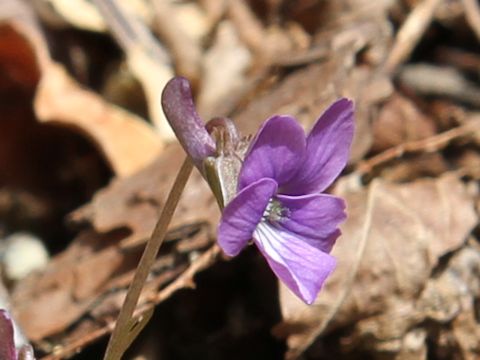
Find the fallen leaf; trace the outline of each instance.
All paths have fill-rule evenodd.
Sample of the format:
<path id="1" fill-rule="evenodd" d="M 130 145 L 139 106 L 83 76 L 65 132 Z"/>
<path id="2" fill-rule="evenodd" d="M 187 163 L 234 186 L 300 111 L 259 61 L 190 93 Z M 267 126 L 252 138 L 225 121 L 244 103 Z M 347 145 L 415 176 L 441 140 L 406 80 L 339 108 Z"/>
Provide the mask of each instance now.
<path id="1" fill-rule="evenodd" d="M 142 119 L 103 100 L 100 96 L 89 90 L 80 86 L 67 72 L 64 66 L 51 59 L 46 41 L 30 8 L 20 2 L 9 0 L 13 11 L 5 18 L 0 19 L 3 30 L 0 34 L 8 41 L 2 43 L 0 50 L 13 80 L 23 86 L 37 87 L 34 102 L 36 115 L 42 122 L 51 122 L 68 127 L 92 140 L 101 150 L 116 173 L 121 176 L 133 173 L 146 166 L 158 156 L 164 144 L 154 130 Z M 22 60 L 13 62 L 13 58 Z M 17 39 L 13 45 L 12 39 Z"/>
<path id="2" fill-rule="evenodd" d="M 238 92 L 243 86 L 246 80 L 247 70 L 251 65 L 252 57 L 249 51 L 240 41 L 231 22 L 227 21 L 223 21 L 218 25 L 216 34 L 213 45 L 206 53 L 203 59 L 203 66 L 204 76 L 198 100 L 198 108 L 200 113 L 205 113 L 209 109 L 215 109 L 223 102 L 230 97 L 232 93 Z"/>
<path id="3" fill-rule="evenodd" d="M 107 103 L 99 96 L 88 90 L 81 88 L 67 73 L 61 65 L 53 63 L 43 69 L 42 77 L 37 89 L 35 101 L 35 110 L 40 122 L 52 122 L 75 129 L 80 129 L 90 137 L 99 147 L 117 175 L 124 176 L 131 174 L 143 168 L 154 160 L 159 154 L 163 147 L 162 141 L 148 125 L 140 118 L 120 108 Z"/>
<path id="4" fill-rule="evenodd" d="M 394 94 L 382 108 L 373 123 L 374 142 L 372 146 L 372 151 L 377 152 L 385 150 L 388 148 L 399 145 L 406 142 L 429 137 L 434 135 L 436 131 L 434 122 L 417 108 L 414 103 L 399 94 Z"/>
<path id="5" fill-rule="evenodd" d="M 167 195 L 173 183 L 174 176 L 178 169 L 177 161 L 183 152 L 178 144 L 168 146 L 163 155 L 151 166 L 127 179 L 114 180 L 107 188 L 97 193 L 91 203 L 72 213 L 71 219 L 78 222 L 90 222 L 96 230 L 102 233 L 125 227 L 131 229 L 131 234 L 121 241 L 123 246 L 134 246 L 145 241 L 150 235 L 156 222 Z M 173 218 L 170 228 L 184 227 L 188 224 L 198 225 L 207 223 L 216 224 L 220 215 L 218 207 L 206 183 L 198 171 L 194 171 L 188 181 Z"/>
<path id="6" fill-rule="evenodd" d="M 411 326 L 421 321 L 422 316 L 413 308 L 440 257 L 462 246 L 478 219 L 473 208 L 473 198 L 467 194 L 463 185 L 456 177 L 446 175 L 436 179 L 426 179 L 404 184 L 391 184 L 377 179 L 366 189 L 354 192 L 338 194 L 346 197 L 348 218 L 342 229 L 343 234 L 332 253 L 338 260 L 338 266 L 313 306 L 306 306 L 282 286 L 280 293 L 281 305 L 284 321 L 276 328 L 277 334 L 287 336 L 289 349 L 287 358 L 296 358 L 324 332 L 358 322 L 376 338 L 395 337 L 403 336 Z"/>
<path id="7" fill-rule="evenodd" d="M 80 232 L 66 250 L 52 259 L 44 271 L 29 276 L 18 283 L 12 295 L 15 314 L 29 338 L 37 342 L 61 333 L 87 313 L 97 319 L 90 331 L 96 331 L 104 324 L 112 321 L 112 314 L 116 315 L 123 300 L 145 242 L 150 236 L 179 168 L 179 157 L 184 156 L 180 146 L 175 144 L 169 146 L 158 160 L 133 176 L 114 180 L 108 187 L 97 193 L 91 203 L 76 211 L 71 217 L 71 221 L 91 224 L 89 228 Z M 185 241 L 185 246 L 180 242 L 170 247 L 168 240 L 164 245 L 152 270 L 152 274 L 145 287 L 139 306 L 142 311 L 166 299 L 177 289 L 192 286 L 194 274 L 215 261 L 218 250 L 203 251 L 211 245 L 211 229 L 215 229 L 219 214 L 218 206 L 200 173 L 194 172 L 188 182 L 174 216 L 167 239 Z M 60 337 L 65 346 L 81 340 L 74 327 Z M 52 316 L 52 309 L 62 309 L 62 316 Z M 189 256 L 191 252 L 199 252 L 199 256 L 191 261 Z M 186 253 L 180 249 L 187 247 L 191 251 Z"/>

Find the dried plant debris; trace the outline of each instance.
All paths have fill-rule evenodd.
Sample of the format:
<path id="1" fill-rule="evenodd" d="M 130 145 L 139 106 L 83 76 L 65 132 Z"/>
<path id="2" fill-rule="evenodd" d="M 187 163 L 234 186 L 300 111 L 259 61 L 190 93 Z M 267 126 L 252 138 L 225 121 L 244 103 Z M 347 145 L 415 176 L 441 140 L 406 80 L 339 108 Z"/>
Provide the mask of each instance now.
<path id="1" fill-rule="evenodd" d="M 350 339 L 360 346 L 366 346 L 366 339 L 379 349 L 386 342 L 396 342 L 400 346 L 402 337 L 412 328 L 420 326 L 428 315 L 419 308 L 423 293 L 427 292 L 430 277 L 439 266 L 442 257 L 462 247 L 477 222 L 477 216 L 474 209 L 474 196 L 468 194 L 463 184 L 453 176 L 446 175 L 434 180 L 420 180 L 405 184 L 391 184 L 378 180 L 373 181 L 368 188 L 341 194 L 347 198 L 348 220 L 342 228 L 343 234 L 333 252 L 339 262 L 338 267 L 313 307 L 306 307 L 282 287 L 281 300 L 284 321 L 276 329 L 277 333 L 289 336 L 290 358 L 294 358 L 307 349 L 320 334 L 343 327 L 351 326 L 356 336 Z M 398 352 L 401 348 L 392 348 L 391 352 Z"/>
<path id="2" fill-rule="evenodd" d="M 15 66 L 14 70 L 6 68 L 7 73 L 14 74 L 19 74 L 28 81 L 29 90 L 36 92 L 34 103 L 36 115 L 40 121 L 49 121 L 87 134 L 102 151 L 116 173 L 121 176 L 130 174 L 146 166 L 160 153 L 163 144 L 153 129 L 137 116 L 126 111 L 109 104 L 98 95 L 82 87 L 68 74 L 63 65 L 55 62 L 51 59 L 44 36 L 41 32 L 31 11 L 24 3 L 14 0 L 8 0 L 8 4 L 15 12 L 5 14 L 9 16 L 3 22 L 5 42 L 2 41 L 5 55 L 11 62 L 11 49 L 16 49 L 19 42 L 26 53 L 27 62 L 13 63 L 7 62 L 6 66 Z M 26 79 L 26 74 L 31 74 L 30 79 Z M 16 82 L 24 80 L 19 78 Z"/>
<path id="3" fill-rule="evenodd" d="M 195 102 L 204 121 L 216 116 L 231 116 L 244 135 L 254 135 L 261 123 L 273 114 L 292 114 L 308 131 L 328 105 L 342 96 L 355 101 L 355 133 L 348 164 L 339 180 L 327 190 L 346 199 L 348 217 L 333 252 L 339 264 L 312 306 L 302 303 L 272 277 L 260 276 L 245 264 L 261 263 L 255 252 L 246 250 L 228 264 L 215 242 L 221 211 L 199 171 L 193 171 L 136 309 L 136 315 L 147 320 L 156 304 L 182 314 L 182 324 L 195 322 L 184 301 L 176 302 L 177 290 L 196 287 L 197 274 L 217 263 L 231 267 L 240 279 L 254 277 L 268 299 L 268 316 L 246 315 L 230 309 L 259 309 L 251 305 L 258 288 L 237 284 L 235 292 L 224 274 L 201 273 L 213 288 L 232 292 L 224 295 L 226 318 L 200 317 L 205 326 L 192 327 L 187 336 L 172 322 L 160 345 L 139 335 L 141 345 L 132 350 L 132 358 L 191 358 L 198 354 L 211 354 L 209 347 L 238 358 L 277 358 L 284 353 L 287 359 L 480 359 L 479 284 L 480 251 L 478 230 L 480 163 L 480 58 L 478 54 L 480 7 L 475 0 L 324 0 L 320 1 L 162 0 L 2 0 L 0 6 L 0 275 L 0 308 L 6 308 L 37 353 L 48 359 L 103 357 L 103 352 L 89 345 L 110 334 L 144 247 L 158 219 L 184 154 L 166 123 L 159 98 L 166 82 L 175 75 L 186 76 L 192 85 Z M 199 291 L 204 315 L 219 297 Z M 269 352 L 257 352 L 256 341 L 269 341 Z M 250 329 L 272 329 L 259 337 Z M 150 336 L 158 336 L 158 323 L 154 323 Z"/>
<path id="4" fill-rule="evenodd" d="M 97 322 L 90 325 L 90 331 L 107 326 L 107 331 L 120 307 L 142 246 L 150 235 L 173 179 L 180 149 L 173 145 L 156 163 L 132 177 L 115 181 L 109 187 L 95 197 L 92 204 L 72 214 L 71 220 L 91 224 L 92 228 L 82 232 L 63 253 L 54 258 L 41 274 L 35 274 L 18 283 L 12 295 L 15 313 L 30 339 L 40 341 L 45 340 L 60 333 L 87 314 L 93 315 Z M 174 289 L 193 286 L 193 275 L 215 259 L 218 249 L 214 247 L 210 249 L 212 236 L 211 230 L 218 220 L 218 211 L 215 201 L 203 187 L 199 174 L 195 174 L 189 182 L 176 212 L 175 220 L 172 224 L 168 239 L 181 241 L 166 245 L 170 250 L 158 258 L 140 305 L 148 307 L 167 298 L 166 293 L 171 294 Z M 81 320 L 78 327 L 82 330 L 78 336 L 70 335 L 65 343 L 58 339 L 47 346 L 60 344 L 68 349 L 71 342 L 79 341 L 84 331 Z M 52 308 L 63 309 L 61 317 L 52 316 L 50 312 Z M 160 292 L 168 282 L 172 284 Z M 94 341 L 95 337 L 84 342 Z M 194 257 L 189 257 L 194 253 L 198 254 Z"/>

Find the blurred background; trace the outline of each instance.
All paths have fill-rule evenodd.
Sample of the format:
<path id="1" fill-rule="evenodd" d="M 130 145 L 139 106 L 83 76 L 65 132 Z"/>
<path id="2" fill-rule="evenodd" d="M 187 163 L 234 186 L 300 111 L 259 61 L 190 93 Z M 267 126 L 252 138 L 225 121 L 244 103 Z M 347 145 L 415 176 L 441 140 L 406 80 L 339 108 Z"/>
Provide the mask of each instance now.
<path id="1" fill-rule="evenodd" d="M 190 79 L 198 112 L 205 121 L 215 116 L 232 117 L 244 135 L 254 134 L 264 120 L 274 114 L 292 114 L 307 130 L 330 103 L 341 96 L 353 99 L 356 106 L 356 132 L 349 165 L 330 192 L 346 198 L 348 218 L 333 253 L 339 265 L 313 306 L 303 304 L 277 282 L 258 250 L 250 248 L 233 260 L 225 259 L 214 244 L 220 213 L 207 185 L 196 171 L 189 180 L 166 239 L 150 275 L 138 307 L 140 314 L 155 308 L 153 318 L 126 355 L 126 359 L 480 359 L 480 249 L 478 241 L 478 215 L 480 167 L 480 4 L 473 0 L 1 0 L 0 9 L 0 307 L 9 309 L 23 334 L 19 342 L 31 342 L 39 359 L 100 359 L 138 261 L 185 155 L 165 120 L 159 101 L 164 84 L 177 74 Z"/>

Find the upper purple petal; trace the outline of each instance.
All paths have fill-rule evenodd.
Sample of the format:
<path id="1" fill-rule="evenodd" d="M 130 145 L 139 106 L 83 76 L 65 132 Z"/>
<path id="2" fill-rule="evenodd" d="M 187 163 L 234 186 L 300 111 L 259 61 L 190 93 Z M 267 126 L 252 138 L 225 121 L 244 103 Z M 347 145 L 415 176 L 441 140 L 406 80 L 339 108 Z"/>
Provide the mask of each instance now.
<path id="1" fill-rule="evenodd" d="M 239 190 L 254 182 L 262 178 L 270 178 L 275 180 L 280 186 L 291 179 L 297 171 L 304 156 L 306 147 L 306 141 L 305 134 L 302 128 L 295 119 L 289 116 L 273 116 L 266 121 L 258 132 L 256 137 L 253 141 L 244 161 L 239 178 Z"/>
<path id="2" fill-rule="evenodd" d="M 4 310 L 0 310 L 0 359 L 11 360 L 16 360 L 16 351 L 14 343 L 14 333 L 12 321 L 8 313 Z"/>
<path id="3" fill-rule="evenodd" d="M 331 105 L 317 121 L 314 126 L 307 139 L 306 152 L 305 158 L 300 169 L 295 177 L 289 183 L 282 187 L 281 193 L 293 195 L 321 192 L 329 186 L 341 172 L 347 163 L 354 132 L 354 106 L 352 101 L 342 98 Z"/>
<path id="4" fill-rule="evenodd" d="M 265 178 L 257 181 L 242 189 L 227 205 L 224 209 L 218 229 L 218 242 L 223 251 L 230 256 L 236 256 L 247 244 L 252 238 L 253 232 L 261 220 L 269 201 L 275 193 L 277 189 L 277 185 L 274 180 Z"/>
<path id="5" fill-rule="evenodd" d="M 196 166 L 202 171 L 202 165 L 203 159 L 214 154 L 216 146 L 206 129 L 204 123 L 196 111 L 192 96 L 190 85 L 188 80 L 182 77 L 175 77 L 167 83 L 162 93 L 161 101 L 163 110 L 169 123 L 184 149 L 191 158 Z"/>
<path id="6" fill-rule="evenodd" d="M 341 233 L 337 226 L 346 219 L 345 207 L 345 203 L 343 199 L 331 195 L 321 194 L 310 194 L 312 195 L 296 196 L 277 195 L 278 199 L 286 210 L 287 215 L 276 225 L 284 229 L 301 237 L 311 245 L 324 252 L 330 252 L 336 240 Z"/>
<path id="7" fill-rule="evenodd" d="M 335 268 L 336 262 L 332 256 L 322 251 L 290 233 L 274 227 L 270 223 L 262 222 L 257 228 L 254 233 L 254 239 L 257 246 L 265 257 L 272 270 L 288 288 L 305 302 L 309 304 L 314 302 L 322 286 L 326 279 Z"/>

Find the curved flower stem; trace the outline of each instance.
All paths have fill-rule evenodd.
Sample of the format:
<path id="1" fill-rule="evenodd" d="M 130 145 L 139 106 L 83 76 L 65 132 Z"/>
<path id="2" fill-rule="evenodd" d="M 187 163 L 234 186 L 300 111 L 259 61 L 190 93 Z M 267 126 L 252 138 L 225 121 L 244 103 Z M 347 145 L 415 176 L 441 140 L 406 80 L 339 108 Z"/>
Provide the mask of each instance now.
<path id="1" fill-rule="evenodd" d="M 147 321 L 135 321 L 132 318 L 140 295 L 147 277 L 154 262 L 165 237 L 170 222 L 173 216 L 176 207 L 193 167 L 191 160 L 188 157 L 183 163 L 172 188 L 169 194 L 159 219 L 148 242 L 147 243 L 135 273 L 134 278 L 129 288 L 123 305 L 119 315 L 105 353 L 104 360 L 119 360 L 140 331 L 139 326 L 143 327 Z M 144 324 L 137 324 L 140 322 Z"/>

